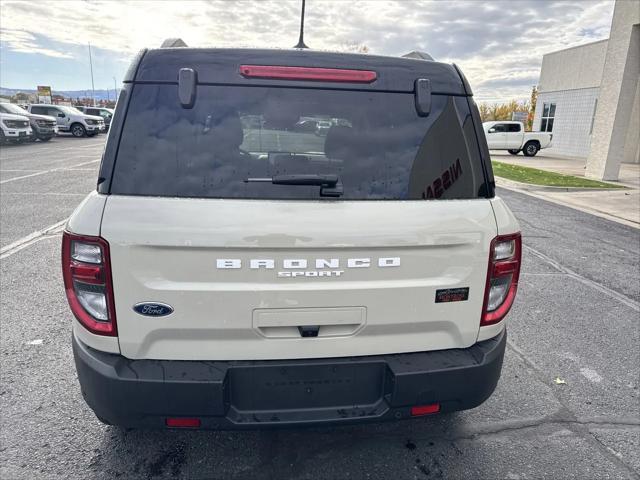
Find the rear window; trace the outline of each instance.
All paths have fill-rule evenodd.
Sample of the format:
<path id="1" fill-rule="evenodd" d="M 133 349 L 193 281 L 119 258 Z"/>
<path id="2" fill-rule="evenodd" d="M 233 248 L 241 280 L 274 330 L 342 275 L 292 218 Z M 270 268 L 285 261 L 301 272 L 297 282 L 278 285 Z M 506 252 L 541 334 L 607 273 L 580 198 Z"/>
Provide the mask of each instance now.
<path id="1" fill-rule="evenodd" d="M 337 176 L 342 186 L 341 200 L 376 200 L 463 199 L 484 195 L 484 178 L 467 98 L 434 94 L 429 117 L 417 116 L 414 94 L 364 91 L 198 85 L 196 102 L 192 109 L 183 109 L 179 102 L 176 85 L 136 84 L 134 88 L 124 124 L 111 185 L 111 194 L 185 197 L 267 199 L 322 199 L 319 186 L 273 184 L 267 180 L 286 175 Z"/>

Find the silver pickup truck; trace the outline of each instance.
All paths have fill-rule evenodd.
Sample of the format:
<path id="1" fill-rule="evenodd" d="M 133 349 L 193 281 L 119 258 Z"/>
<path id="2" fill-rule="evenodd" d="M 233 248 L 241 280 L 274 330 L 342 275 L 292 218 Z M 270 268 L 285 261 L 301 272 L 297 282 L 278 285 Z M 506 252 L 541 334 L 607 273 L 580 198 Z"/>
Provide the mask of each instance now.
<path id="1" fill-rule="evenodd" d="M 492 121 L 483 123 L 483 128 L 487 141 L 488 146 L 490 150 L 507 150 L 510 154 L 517 155 L 521 150 L 525 156 L 534 157 L 539 150 L 550 147 L 552 140 L 552 134 L 548 132 L 525 132 L 523 123 L 514 121 Z"/>

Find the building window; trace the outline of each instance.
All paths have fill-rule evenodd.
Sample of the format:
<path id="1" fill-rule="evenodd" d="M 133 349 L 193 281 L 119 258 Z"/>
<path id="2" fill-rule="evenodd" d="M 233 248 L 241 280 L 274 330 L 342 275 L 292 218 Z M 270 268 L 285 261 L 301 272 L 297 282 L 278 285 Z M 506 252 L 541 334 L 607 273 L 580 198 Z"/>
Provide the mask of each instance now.
<path id="1" fill-rule="evenodd" d="M 593 133 L 593 129 L 594 125 L 595 117 L 597 109 L 598 101 L 599 100 L 595 99 L 595 102 L 592 115 L 589 134 L 590 135 Z"/>
<path id="2" fill-rule="evenodd" d="M 543 103 L 543 111 L 540 131 L 547 132 L 552 132 L 553 130 L 554 117 L 555 117 L 556 103 Z"/>

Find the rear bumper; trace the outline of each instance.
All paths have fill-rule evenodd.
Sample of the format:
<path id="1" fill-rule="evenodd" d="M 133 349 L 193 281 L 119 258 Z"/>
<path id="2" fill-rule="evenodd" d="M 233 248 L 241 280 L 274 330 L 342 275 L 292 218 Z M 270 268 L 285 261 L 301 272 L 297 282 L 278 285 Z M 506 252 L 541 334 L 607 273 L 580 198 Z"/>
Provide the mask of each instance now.
<path id="1" fill-rule="evenodd" d="M 127 427 L 150 428 L 165 428 L 166 417 L 198 417 L 201 421 L 201 428 L 233 429 L 393 420 L 409 418 L 411 407 L 439 403 L 441 412 L 469 409 L 478 406 L 492 394 L 499 379 L 506 342 L 506 330 L 496 337 L 476 344 L 470 348 L 429 352 L 360 357 L 272 361 L 176 361 L 130 360 L 122 356 L 96 351 L 73 337 L 74 357 L 83 396 L 98 417 L 110 423 Z"/>

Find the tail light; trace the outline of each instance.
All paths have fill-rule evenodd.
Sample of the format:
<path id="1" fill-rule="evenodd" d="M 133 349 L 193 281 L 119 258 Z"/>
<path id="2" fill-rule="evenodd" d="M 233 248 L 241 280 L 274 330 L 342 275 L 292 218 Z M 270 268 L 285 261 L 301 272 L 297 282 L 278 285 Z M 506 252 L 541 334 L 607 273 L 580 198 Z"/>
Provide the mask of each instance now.
<path id="1" fill-rule="evenodd" d="M 279 79 L 286 80 L 320 81 L 329 82 L 362 83 L 370 83 L 376 80 L 377 76 L 376 71 L 364 70 L 342 69 L 310 67 L 278 66 L 250 65 L 241 65 L 239 71 L 241 75 L 247 78 Z"/>
<path id="2" fill-rule="evenodd" d="M 497 323 L 503 319 L 510 309 L 515 299 L 521 264 L 521 233 L 499 236 L 492 240 L 491 244 L 483 310 L 480 326 L 485 326 Z"/>
<path id="3" fill-rule="evenodd" d="M 77 235 L 64 231 L 62 245 L 62 266 L 66 295 L 72 311 L 79 322 L 92 333 L 100 335 L 113 336 L 117 334 L 109 251 L 109 245 L 103 238 Z"/>

